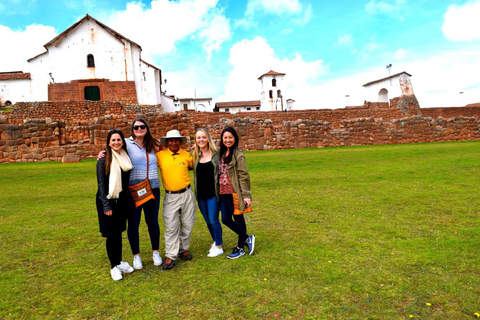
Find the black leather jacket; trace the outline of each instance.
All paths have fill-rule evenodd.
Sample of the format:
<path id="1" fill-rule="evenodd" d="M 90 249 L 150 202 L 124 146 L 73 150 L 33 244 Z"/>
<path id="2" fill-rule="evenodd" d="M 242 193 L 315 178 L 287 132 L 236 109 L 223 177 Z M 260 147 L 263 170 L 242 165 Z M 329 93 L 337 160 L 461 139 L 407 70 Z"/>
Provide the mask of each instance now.
<path id="1" fill-rule="evenodd" d="M 107 211 L 112 210 L 112 205 L 111 207 L 110 201 L 119 201 L 116 199 L 107 199 L 108 192 L 109 188 L 109 178 L 110 174 L 105 174 L 105 163 L 106 159 L 105 157 L 99 160 L 98 160 L 96 168 L 97 173 L 97 177 L 98 189 L 96 196 L 101 202 L 103 206 L 103 212 Z M 129 189 L 128 189 L 130 173 L 132 170 L 125 172 L 122 171 L 122 191 L 119 196 L 119 199 L 125 200 L 128 195 Z"/>

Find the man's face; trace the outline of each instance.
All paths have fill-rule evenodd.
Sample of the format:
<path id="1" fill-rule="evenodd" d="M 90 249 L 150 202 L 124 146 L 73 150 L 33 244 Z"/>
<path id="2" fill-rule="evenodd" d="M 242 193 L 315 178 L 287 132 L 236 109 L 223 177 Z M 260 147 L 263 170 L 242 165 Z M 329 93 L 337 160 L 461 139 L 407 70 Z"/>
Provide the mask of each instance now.
<path id="1" fill-rule="evenodd" d="M 181 139 L 177 138 L 170 138 L 172 139 L 167 139 L 167 145 L 170 151 L 174 153 L 178 152 L 180 148 L 181 143 Z"/>

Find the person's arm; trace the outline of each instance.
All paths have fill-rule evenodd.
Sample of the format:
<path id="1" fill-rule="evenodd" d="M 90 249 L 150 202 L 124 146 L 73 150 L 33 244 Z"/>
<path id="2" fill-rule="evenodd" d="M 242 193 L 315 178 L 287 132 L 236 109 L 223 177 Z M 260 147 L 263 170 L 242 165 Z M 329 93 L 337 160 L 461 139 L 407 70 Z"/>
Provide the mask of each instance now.
<path id="1" fill-rule="evenodd" d="M 97 157 L 97 160 L 99 160 L 105 157 L 106 153 L 103 149 L 102 151 L 100 151 Z"/>
<path id="2" fill-rule="evenodd" d="M 246 206 L 250 206 L 252 197 L 251 196 L 251 188 L 249 172 L 248 171 L 245 157 L 243 153 L 237 151 L 236 163 L 240 188 L 241 190 L 241 195 L 243 199 Z"/>
<path id="3" fill-rule="evenodd" d="M 102 203 L 102 205 L 104 209 L 104 213 L 107 215 L 111 215 L 112 213 L 112 209 L 109 202 L 107 198 L 108 192 L 108 178 L 105 173 L 105 159 L 103 158 L 97 162 L 96 170 L 97 172 L 97 181 L 99 198 Z"/>

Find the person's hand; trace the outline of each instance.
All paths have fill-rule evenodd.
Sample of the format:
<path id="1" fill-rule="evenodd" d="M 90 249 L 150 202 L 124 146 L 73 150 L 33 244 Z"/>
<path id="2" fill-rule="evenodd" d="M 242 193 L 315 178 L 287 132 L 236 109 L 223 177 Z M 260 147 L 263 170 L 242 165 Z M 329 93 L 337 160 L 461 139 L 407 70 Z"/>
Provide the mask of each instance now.
<path id="1" fill-rule="evenodd" d="M 112 210 L 107 210 L 109 211 L 105 211 L 104 214 L 108 216 L 112 216 Z"/>
<path id="2" fill-rule="evenodd" d="M 97 160 L 99 160 L 105 157 L 106 152 L 103 150 L 101 151 L 100 151 L 97 157 Z"/>
<path id="3" fill-rule="evenodd" d="M 244 205 L 245 203 L 246 207 L 249 207 L 251 204 L 251 199 L 249 198 L 245 198 L 243 199 L 244 201 Z"/>
<path id="4" fill-rule="evenodd" d="M 160 151 L 163 150 L 163 146 L 161 144 L 159 139 L 155 139 L 157 140 L 154 140 L 154 149 L 155 153 Z"/>

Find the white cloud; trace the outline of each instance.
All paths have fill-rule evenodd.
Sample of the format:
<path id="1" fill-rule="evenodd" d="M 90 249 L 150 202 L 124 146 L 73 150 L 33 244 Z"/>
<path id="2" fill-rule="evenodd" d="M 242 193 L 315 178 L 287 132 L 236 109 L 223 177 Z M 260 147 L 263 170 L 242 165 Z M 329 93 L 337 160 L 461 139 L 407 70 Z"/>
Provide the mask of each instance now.
<path id="1" fill-rule="evenodd" d="M 218 0 L 181 0 L 177 1 L 157 0 L 151 2 L 151 8 L 146 8 L 141 2 L 128 3 L 125 11 L 118 12 L 106 18 L 106 24 L 132 40 L 140 44 L 146 55 L 153 55 L 171 53 L 175 51 L 177 41 L 190 39 L 203 41 L 203 47 L 208 55 L 221 48 L 221 44 L 231 36 L 229 21 L 225 17 L 222 11 L 216 7 Z"/>
<path id="2" fill-rule="evenodd" d="M 393 57 L 396 60 L 400 60 L 404 59 L 408 57 L 408 52 L 403 49 L 398 49 L 398 50 L 394 52 Z"/>
<path id="3" fill-rule="evenodd" d="M 303 12 L 299 18 L 294 20 L 294 22 L 302 26 L 307 24 L 311 19 L 313 15 L 313 10 L 311 4 L 308 4 Z"/>
<path id="4" fill-rule="evenodd" d="M 220 50 L 223 42 L 229 40 L 231 36 L 229 20 L 223 16 L 219 15 L 214 17 L 210 24 L 210 26 L 204 29 L 200 33 L 200 38 L 204 40 L 203 48 L 208 53 L 208 59 L 210 59 L 212 52 Z"/>
<path id="5" fill-rule="evenodd" d="M 251 15 L 258 11 L 263 11 L 275 14 L 291 13 L 291 12 L 295 13 L 299 13 L 303 10 L 303 6 L 299 0 L 249 0 L 247 6 L 246 15 Z"/>
<path id="6" fill-rule="evenodd" d="M 338 44 L 342 46 L 352 47 L 353 43 L 352 35 L 348 34 L 344 34 L 338 37 Z"/>
<path id="7" fill-rule="evenodd" d="M 446 38 L 453 41 L 471 41 L 480 39 L 480 0 L 468 2 L 462 6 L 453 5 L 449 6 L 444 16 L 444 23 L 442 27 L 442 30 Z"/>
<path id="8" fill-rule="evenodd" d="M 395 15 L 402 10 L 407 1 L 403 0 L 397 0 L 392 4 L 388 2 L 382 1 L 369 0 L 371 1 L 365 5 L 366 12 L 370 14 L 380 14 Z M 401 16 L 399 17 L 403 19 Z"/>
<path id="9" fill-rule="evenodd" d="M 471 103 L 480 102 L 480 80 L 477 76 L 480 72 L 480 47 L 475 47 L 468 50 L 441 52 L 425 58 L 412 60 L 421 54 L 412 53 L 407 56 L 411 59 L 399 61 L 394 58 L 389 60 L 393 65 L 391 74 L 406 71 L 412 75 L 411 79 L 414 92 L 420 104 L 420 108 L 461 106 Z M 345 95 L 349 95 L 349 106 L 362 106 L 365 99 L 363 84 L 389 76 L 385 68 L 379 68 L 354 74 L 350 76 L 331 80 L 314 88 L 315 92 L 322 92 L 322 98 L 314 107 L 319 108 L 343 108 L 346 104 Z"/>
<path id="10" fill-rule="evenodd" d="M 242 26 L 248 28 L 254 24 L 254 16 L 259 13 L 278 15 L 288 14 L 296 16 L 298 18 L 291 20 L 295 23 L 302 25 L 308 24 L 313 15 L 312 6 L 309 4 L 305 5 L 299 0 L 248 0 L 247 7 L 245 13 L 246 18 L 241 20 L 237 21 L 236 26 Z"/>
<path id="11" fill-rule="evenodd" d="M 28 26 L 25 30 L 19 31 L 14 31 L 7 27 L 0 25 L 0 43 L 2 43 L 2 59 L 0 59 L 0 71 L 23 71 L 28 72 L 29 68 L 27 60 L 45 51 L 44 44 L 45 44 L 57 35 L 54 28 L 36 24 Z"/>
<path id="12" fill-rule="evenodd" d="M 310 96 L 316 94 L 312 86 L 318 82 L 319 77 L 327 72 L 328 68 L 322 60 L 307 62 L 298 54 L 292 59 L 280 59 L 275 55 L 274 51 L 263 38 L 259 37 L 252 40 L 243 40 L 237 43 L 231 48 L 229 62 L 233 65 L 233 70 L 229 73 L 227 81 L 225 85 L 225 91 L 224 95 L 217 97 L 216 101 L 236 101 L 259 100 L 261 90 L 260 83 L 257 78 L 271 69 L 278 72 L 286 73 L 283 94 L 286 99 L 291 98 L 295 100 L 297 104 L 307 104 Z"/>

